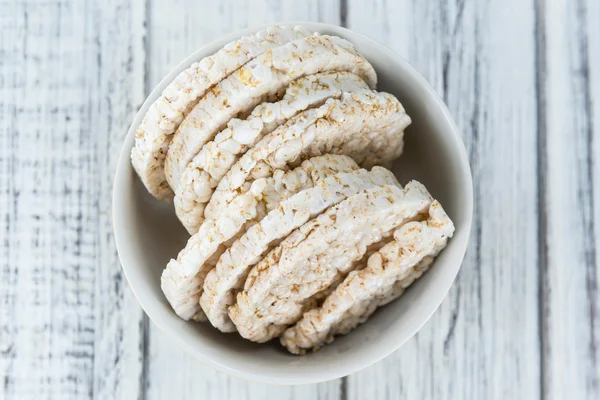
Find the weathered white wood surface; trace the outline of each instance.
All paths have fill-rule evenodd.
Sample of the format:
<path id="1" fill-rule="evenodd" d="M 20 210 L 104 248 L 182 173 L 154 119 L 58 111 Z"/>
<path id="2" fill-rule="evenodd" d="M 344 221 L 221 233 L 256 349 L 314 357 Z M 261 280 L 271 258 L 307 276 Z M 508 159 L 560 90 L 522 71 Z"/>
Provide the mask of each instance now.
<path id="1" fill-rule="evenodd" d="M 600 124 L 600 2 L 593 0 L 438 0 L 434 1 L 336 0 L 285 1 L 251 0 L 195 1 L 140 0 L 0 1 L 0 305 L 0 399 L 47 398 L 232 398 L 236 399 L 493 398 L 591 399 L 600 397 L 600 336 L 596 221 L 600 215 L 599 142 L 596 137 Z M 471 158 L 477 204 L 470 248 L 458 280 L 442 307 L 416 337 L 387 359 L 348 378 L 323 384 L 290 388 L 249 383 L 217 372 L 194 361 L 169 342 L 144 316 L 120 272 L 112 237 L 110 203 L 113 169 L 126 128 L 146 95 L 163 75 L 194 49 L 228 31 L 264 21 L 303 19 L 340 23 L 383 42 L 411 61 L 446 100 L 461 130 Z"/>
<path id="2" fill-rule="evenodd" d="M 546 155 L 540 169 L 544 187 L 545 246 L 542 251 L 547 264 L 542 270 L 543 333 L 544 391 L 549 399 L 575 398 L 580 399 L 597 399 L 600 391 L 600 293 L 598 289 L 599 272 L 597 251 L 600 235 L 597 230 L 600 214 L 600 171 L 598 161 L 600 147 L 597 138 L 600 128 L 600 6 L 596 0 L 557 0 L 545 4 L 539 14 L 546 26 L 540 39 L 543 45 L 544 68 L 540 82 L 542 97 L 540 117 L 545 133 L 542 149 Z"/>
<path id="3" fill-rule="evenodd" d="M 113 168 L 126 127 L 144 98 L 143 75 L 143 2 L 103 1 L 84 1 L 2 2 L 0 6 L 0 88 L 0 153 L 0 196 L 2 259 L 0 286 L 0 398 L 20 399 L 37 398 L 135 398 L 140 391 L 139 380 L 143 367 L 141 326 L 143 315 L 121 274 L 113 242 L 110 205 Z"/>

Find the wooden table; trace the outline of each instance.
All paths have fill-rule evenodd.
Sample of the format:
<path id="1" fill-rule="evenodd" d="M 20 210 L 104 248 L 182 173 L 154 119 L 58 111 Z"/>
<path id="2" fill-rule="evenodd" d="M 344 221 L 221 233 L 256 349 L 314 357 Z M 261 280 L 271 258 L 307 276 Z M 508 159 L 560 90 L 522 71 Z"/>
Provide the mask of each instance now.
<path id="1" fill-rule="evenodd" d="M 168 0 L 0 0 L 0 241 L 2 250 L 0 288 L 0 399 L 140 398 L 159 399 L 373 399 L 377 398 L 460 399 L 597 399 L 600 394 L 600 303 L 598 258 L 600 203 L 600 85 L 600 0 L 440 0 L 436 1 L 348 0 L 222 0 L 218 1 Z M 229 31 L 267 20 L 321 20 L 344 25 L 384 43 L 405 57 L 425 75 L 448 104 L 463 135 L 474 174 L 476 209 L 469 251 L 456 283 L 437 313 L 413 339 L 387 359 L 359 373 L 337 381 L 304 387 L 278 387 L 241 381 L 201 365 L 175 347 L 144 315 L 123 277 L 116 254 L 111 225 L 111 188 L 114 168 L 127 127 L 146 96 L 166 72 L 196 48 Z"/>

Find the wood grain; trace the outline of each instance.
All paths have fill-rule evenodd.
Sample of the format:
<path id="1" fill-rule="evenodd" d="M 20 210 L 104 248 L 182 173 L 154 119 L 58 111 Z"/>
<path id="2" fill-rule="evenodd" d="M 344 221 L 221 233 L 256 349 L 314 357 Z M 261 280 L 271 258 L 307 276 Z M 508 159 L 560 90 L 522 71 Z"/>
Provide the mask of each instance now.
<path id="1" fill-rule="evenodd" d="M 600 8 L 595 0 L 561 1 L 543 1 L 539 19 L 544 21 L 540 35 L 544 59 L 543 79 L 540 85 L 544 93 L 542 117 L 545 133 L 543 172 L 545 212 L 545 244 L 543 251 L 547 264 L 543 271 L 544 283 L 542 292 L 544 307 L 544 375 L 543 386 L 545 397 L 551 399 L 571 398 L 584 399 L 598 398 L 600 379 L 600 322 L 599 318 L 600 294 L 598 290 L 598 240 L 597 225 L 600 212 L 597 189 L 600 184 L 598 164 L 595 158 L 599 155 L 596 135 L 600 127 L 600 84 L 597 65 L 591 63 L 599 61 L 599 32 Z"/>
<path id="2" fill-rule="evenodd" d="M 142 361 L 139 345 L 141 312 L 122 277 L 115 251 L 110 218 L 110 197 L 113 169 L 124 134 L 134 112 L 143 100 L 143 82 L 134 74 L 142 49 L 139 34 L 142 22 L 133 20 L 139 3 L 50 1 L 2 3 L 2 79 L 0 164 L 3 255 L 2 259 L 0 337 L 1 398 L 34 398 L 137 397 Z"/>
<path id="3" fill-rule="evenodd" d="M 371 368 L 349 377 L 348 390 L 350 398 L 451 398 L 471 399 L 494 398 L 540 398 L 540 366 L 539 362 L 537 222 L 531 216 L 537 215 L 536 136 L 535 9 L 532 1 L 486 2 L 462 1 L 414 2 L 374 2 L 350 0 L 348 4 L 348 26 L 385 43 L 404 56 L 423 73 L 448 104 L 460 129 L 469 154 L 474 177 L 476 210 L 469 251 L 456 283 L 439 310 L 422 330 L 396 353 Z"/>
<path id="4" fill-rule="evenodd" d="M 95 76 L 90 75 L 91 86 L 87 100 L 90 110 L 90 134 L 93 141 L 95 168 L 95 175 L 92 182 L 95 192 L 94 196 L 98 206 L 98 214 L 92 226 L 95 231 L 98 254 L 95 263 L 95 293 L 94 314 L 96 323 L 94 329 L 94 398 L 136 399 L 140 394 L 145 371 L 143 355 L 145 315 L 138 304 L 121 270 L 112 233 L 112 183 L 117 161 L 125 135 L 133 117 L 145 99 L 145 86 L 143 70 L 145 63 L 144 45 L 145 35 L 145 0 L 123 2 L 119 0 L 93 0 L 87 9 L 94 35 L 88 39 L 94 42 L 94 54 L 90 61 L 90 68 L 97 69 Z"/>

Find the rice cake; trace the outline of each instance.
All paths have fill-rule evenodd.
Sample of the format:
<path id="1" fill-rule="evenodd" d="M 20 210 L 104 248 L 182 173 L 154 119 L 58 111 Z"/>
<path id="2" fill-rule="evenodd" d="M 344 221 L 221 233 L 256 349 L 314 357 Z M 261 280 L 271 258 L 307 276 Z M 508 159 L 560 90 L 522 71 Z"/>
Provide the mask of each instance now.
<path id="1" fill-rule="evenodd" d="M 258 223 L 251 227 L 222 254 L 216 266 L 207 276 L 204 282 L 204 291 L 200 303 L 210 322 L 217 328 L 224 332 L 234 332 L 235 327 L 227 315 L 228 307 L 233 304 L 236 292 L 241 288 L 252 265 L 258 262 L 271 246 L 297 228 L 329 207 L 342 201 L 346 198 L 367 189 L 389 184 L 399 184 L 391 172 L 381 167 L 374 167 L 371 172 L 363 169 L 331 175 L 320 181 L 312 188 L 306 189 L 283 201 Z"/>
<path id="2" fill-rule="evenodd" d="M 195 234 L 204 218 L 204 208 L 221 179 L 239 158 L 244 153 L 264 136 L 301 111 L 320 105 L 329 98 L 339 97 L 342 93 L 368 89 L 367 84 L 358 76 L 349 72 L 325 72 L 301 78 L 291 83 L 281 101 L 273 103 L 266 102 L 256 106 L 246 121 L 235 118 L 229 121 L 228 127 L 219 133 L 213 141 L 208 142 L 187 166 L 184 171 L 174 200 L 177 216 L 190 234 Z"/>
<path id="3" fill-rule="evenodd" d="M 274 26 L 250 36 L 243 37 L 226 45 L 215 54 L 194 63 L 175 78 L 166 88 L 161 95 L 150 107 L 136 131 L 135 143 L 131 153 L 132 164 L 148 191 L 159 200 L 171 201 L 173 194 L 170 187 L 166 183 L 164 173 L 164 160 L 172 135 L 185 117 L 209 89 L 243 65 L 268 50 L 310 35 L 308 31 L 301 27 L 284 27 Z"/>
<path id="4" fill-rule="evenodd" d="M 371 88 L 376 86 L 376 74 L 371 65 L 359 54 L 354 45 L 344 39 L 333 36 L 323 35 L 306 37 L 267 51 L 242 67 L 214 87 L 194 108 L 186 117 L 179 127 L 170 144 L 165 161 L 165 176 L 172 189 L 177 192 L 181 177 L 185 168 L 206 142 L 213 139 L 214 135 L 224 127 L 230 119 L 251 110 L 270 96 L 276 96 L 292 81 L 300 77 L 326 71 L 347 71 L 359 75 Z"/>
<path id="5" fill-rule="evenodd" d="M 236 237 L 238 233 L 259 220 L 282 201 L 300 191 L 313 186 L 318 181 L 331 174 L 358 169 L 356 163 L 348 157 L 332 155 L 326 155 L 305 161 L 300 167 L 285 173 L 276 173 L 273 177 L 258 179 L 248 185 L 247 190 L 243 196 L 238 196 L 236 200 L 220 210 L 218 219 L 206 219 L 198 231 L 189 239 L 185 248 L 181 251 L 176 259 L 171 259 L 163 272 L 161 279 L 161 287 L 173 309 L 183 319 L 205 320 L 205 316 L 200 307 L 199 301 L 205 276 L 216 264 L 219 257 L 226 248 L 227 242 Z"/>
<path id="6" fill-rule="evenodd" d="M 309 349 L 317 350 L 326 343 L 330 343 L 336 335 L 346 334 L 367 320 L 375 310 L 399 297 L 409 285 L 421 276 L 431 265 L 434 257 L 446 246 L 448 239 L 452 237 L 454 230 L 453 224 L 438 202 L 434 201 L 429 207 L 427 220 L 419 222 L 415 221 L 407 223 L 394 232 L 394 240 L 384 246 L 368 259 L 366 268 L 351 272 L 346 278 L 325 300 L 321 307 L 311 309 L 292 327 L 287 329 L 280 338 L 281 343 L 292 353 L 302 354 Z"/>
<path id="7" fill-rule="evenodd" d="M 291 119 L 264 138 L 240 158 L 222 179 L 212 196 L 205 210 L 205 218 L 219 217 L 214 211 L 223 208 L 223 203 L 229 203 L 242 193 L 247 180 L 252 180 L 271 173 L 276 169 L 283 169 L 301 160 L 315 155 L 331 153 L 338 154 L 346 154 L 368 166 L 387 163 L 399 156 L 402 150 L 403 130 L 410 123 L 410 119 L 397 99 L 389 94 L 370 91 L 342 94 L 341 99 L 329 99 L 320 107 L 304 111 Z"/>
<path id="8" fill-rule="evenodd" d="M 229 308 L 229 315 L 242 337 L 257 342 L 264 342 L 280 335 L 287 327 L 301 318 L 308 305 L 315 306 L 312 297 L 327 289 L 339 274 L 346 275 L 365 253 L 368 246 L 380 241 L 398 227 L 427 211 L 433 200 L 423 185 L 411 180 L 403 190 L 395 185 L 386 185 L 366 190 L 348 198 L 294 231 L 251 270 L 246 280 L 243 291 L 237 295 L 237 302 Z"/>

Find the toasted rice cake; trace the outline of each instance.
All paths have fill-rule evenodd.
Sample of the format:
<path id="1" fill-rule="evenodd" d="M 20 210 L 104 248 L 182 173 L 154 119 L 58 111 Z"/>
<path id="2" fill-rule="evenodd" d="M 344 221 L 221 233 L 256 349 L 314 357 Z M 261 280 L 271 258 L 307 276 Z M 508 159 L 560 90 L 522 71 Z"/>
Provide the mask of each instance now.
<path id="1" fill-rule="evenodd" d="M 376 84 L 376 74 L 371 65 L 359 54 L 354 45 L 344 39 L 337 37 L 324 35 L 306 37 L 267 51 L 249 62 L 218 84 L 206 94 L 186 117 L 179 127 L 170 144 L 165 161 L 165 176 L 172 189 L 176 192 L 183 172 L 187 165 L 200 150 L 204 144 L 213 138 L 217 132 L 224 128 L 228 121 L 232 118 L 248 112 L 271 96 L 279 96 L 281 92 L 292 81 L 300 77 L 326 71 L 347 71 L 359 75 L 373 88 Z"/>
<path id="2" fill-rule="evenodd" d="M 237 295 L 237 302 L 229 308 L 229 316 L 242 336 L 252 341 L 263 342 L 278 336 L 290 325 L 295 323 L 307 309 L 316 306 L 314 296 L 327 289 L 341 274 L 345 276 L 365 253 L 368 246 L 380 241 L 398 227 L 426 212 L 432 200 L 424 185 L 412 180 L 404 189 L 394 185 L 386 185 L 366 190 L 348 198 L 294 231 L 251 270 L 246 280 L 243 291 Z"/>
<path id="3" fill-rule="evenodd" d="M 205 220 L 198 232 L 189 239 L 186 246 L 175 259 L 170 260 L 161 277 L 161 287 L 173 309 L 183 319 L 205 320 L 205 316 L 200 307 L 199 301 L 205 276 L 215 266 L 220 255 L 227 247 L 228 241 L 233 240 L 247 228 L 258 221 L 282 201 L 298 192 L 307 188 L 331 174 L 358 169 L 356 163 L 348 157 L 336 155 L 326 155 L 308 160 L 294 170 L 275 174 L 271 177 L 258 179 L 247 185 L 245 193 L 218 212 L 219 218 Z"/>
<path id="4" fill-rule="evenodd" d="M 204 208 L 221 179 L 239 158 L 244 153 L 264 136 L 301 111 L 319 106 L 329 98 L 339 97 L 342 93 L 368 89 L 367 84 L 358 76 L 349 72 L 326 72 L 300 78 L 290 84 L 282 100 L 274 103 L 265 102 L 257 106 L 246 120 L 234 118 L 228 122 L 227 127 L 216 136 L 214 140 L 206 143 L 184 170 L 174 201 L 177 215 L 190 234 L 195 234 L 204 218 Z"/>
<path id="5" fill-rule="evenodd" d="M 213 86 L 242 66 L 267 50 L 310 35 L 303 27 L 284 27 L 274 26 L 250 36 L 243 37 L 226 45 L 215 54 L 194 63 L 175 78 L 166 88 L 161 95 L 150 107 L 136 131 L 135 143 L 131 153 L 132 164 L 148 191 L 160 200 L 171 201 L 173 194 L 171 189 L 166 183 L 164 173 L 164 160 L 172 135 L 183 119 L 197 103 L 200 98 Z"/>
<path id="6" fill-rule="evenodd" d="M 410 119 L 397 99 L 389 94 L 370 91 L 342 94 L 341 99 L 329 99 L 320 107 L 307 110 L 294 117 L 265 137 L 238 160 L 221 180 L 205 209 L 205 218 L 216 218 L 215 210 L 222 208 L 224 203 L 229 203 L 240 195 L 240 190 L 247 182 L 262 176 L 268 176 L 274 169 L 284 169 L 304 159 L 317 155 L 330 153 L 348 155 L 364 166 L 385 164 L 398 157 L 402 150 L 404 128 L 410 123 Z"/>
<path id="7" fill-rule="evenodd" d="M 346 198 L 367 189 L 388 184 L 398 184 L 393 174 L 383 167 L 375 167 L 370 172 L 363 169 L 331 175 L 316 183 L 314 187 L 306 189 L 283 201 L 258 223 L 251 227 L 222 254 L 216 266 L 206 277 L 200 303 L 210 322 L 223 332 L 235 332 L 235 327 L 228 317 L 228 307 L 233 304 L 236 292 L 241 288 L 252 265 L 260 261 L 261 257 L 279 240 L 284 238 L 291 232 L 329 207 L 342 201 Z"/>
<path id="8" fill-rule="evenodd" d="M 335 335 L 346 334 L 367 320 L 377 308 L 399 297 L 409 285 L 421 276 L 430 266 L 434 258 L 446 245 L 454 230 L 453 224 L 438 202 L 434 201 L 429 207 L 427 220 L 419 222 L 415 221 L 404 224 L 394 232 L 394 239 L 383 247 L 369 258 L 366 268 L 352 271 L 325 300 L 322 306 L 308 310 L 295 325 L 284 332 L 279 340 L 291 353 L 302 354 L 309 349 L 317 350 L 323 345 L 332 341 Z"/>

